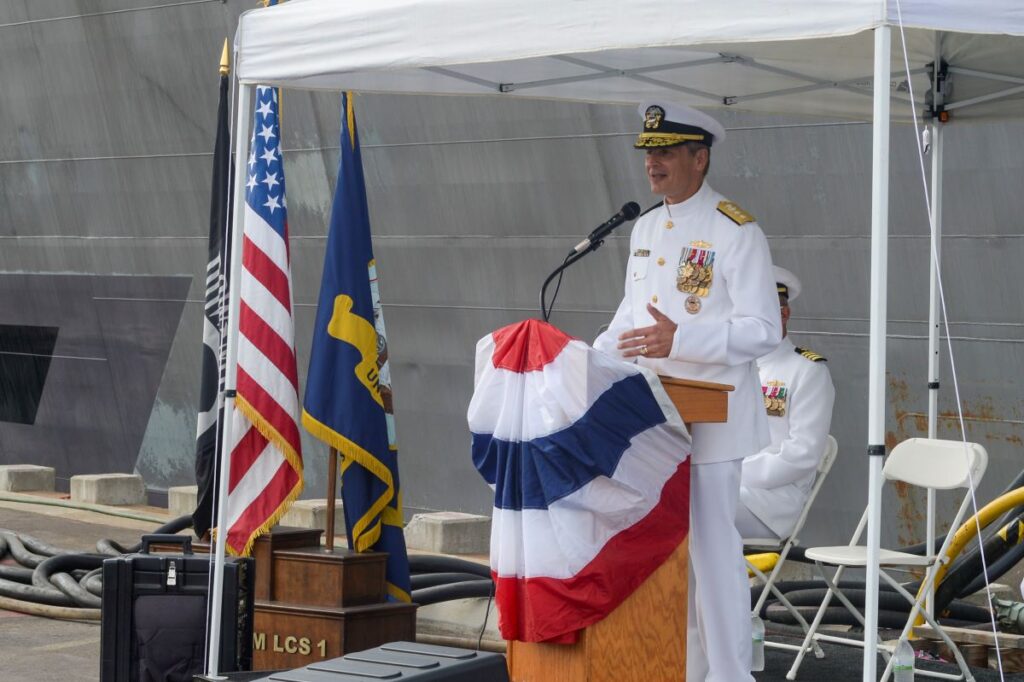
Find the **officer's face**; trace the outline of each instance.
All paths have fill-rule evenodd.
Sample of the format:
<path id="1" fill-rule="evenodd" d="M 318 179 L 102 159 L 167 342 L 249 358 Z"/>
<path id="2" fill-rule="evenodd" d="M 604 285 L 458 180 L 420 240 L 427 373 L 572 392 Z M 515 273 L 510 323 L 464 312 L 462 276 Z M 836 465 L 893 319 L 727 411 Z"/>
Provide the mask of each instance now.
<path id="1" fill-rule="evenodd" d="M 780 308 L 780 313 L 782 328 L 782 335 L 784 338 L 787 334 L 787 327 L 791 312 L 788 303 L 788 297 L 779 296 Z"/>
<path id="2" fill-rule="evenodd" d="M 702 148 L 693 153 L 685 144 L 672 147 L 650 149 L 646 151 L 645 168 L 652 193 L 663 195 L 670 204 L 684 201 L 694 194 L 701 186 L 708 159 L 708 151 Z"/>

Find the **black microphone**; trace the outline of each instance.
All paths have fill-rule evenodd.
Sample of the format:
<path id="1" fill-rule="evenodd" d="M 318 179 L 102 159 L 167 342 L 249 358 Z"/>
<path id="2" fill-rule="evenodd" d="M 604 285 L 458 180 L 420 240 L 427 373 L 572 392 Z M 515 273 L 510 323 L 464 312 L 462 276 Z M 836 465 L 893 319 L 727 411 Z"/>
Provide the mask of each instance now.
<path id="1" fill-rule="evenodd" d="M 637 203 L 632 201 L 623 205 L 621 210 L 591 232 L 589 236 L 574 247 L 574 253 L 582 253 L 594 245 L 602 241 L 614 229 L 623 223 L 635 219 L 640 213 L 640 208 Z"/>

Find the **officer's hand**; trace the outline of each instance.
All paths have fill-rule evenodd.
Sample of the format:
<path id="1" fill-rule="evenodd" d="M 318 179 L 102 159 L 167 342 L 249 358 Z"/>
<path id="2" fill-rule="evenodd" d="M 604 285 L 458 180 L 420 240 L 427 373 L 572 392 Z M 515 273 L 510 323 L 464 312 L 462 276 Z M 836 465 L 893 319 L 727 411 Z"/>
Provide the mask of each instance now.
<path id="1" fill-rule="evenodd" d="M 632 357 L 663 358 L 668 357 L 671 351 L 677 326 L 672 320 L 652 305 L 648 303 L 647 310 L 657 322 L 652 326 L 634 329 L 623 333 L 619 338 L 618 348 L 623 351 L 623 356 L 627 358 Z"/>

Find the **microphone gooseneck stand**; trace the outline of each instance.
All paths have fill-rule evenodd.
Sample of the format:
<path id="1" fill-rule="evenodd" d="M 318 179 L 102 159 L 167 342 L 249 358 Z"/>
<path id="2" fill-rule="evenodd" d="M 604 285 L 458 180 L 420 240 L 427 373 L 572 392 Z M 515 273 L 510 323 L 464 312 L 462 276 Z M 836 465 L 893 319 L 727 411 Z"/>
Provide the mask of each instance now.
<path id="1" fill-rule="evenodd" d="M 547 277 L 542 286 L 540 293 L 540 304 L 543 321 L 548 322 L 552 310 L 546 307 L 546 292 L 547 288 L 555 276 L 559 276 L 570 266 L 591 252 L 596 250 L 603 244 L 603 240 L 598 240 L 580 252 L 572 251 L 558 267 Z M 558 287 L 556 287 L 555 295 L 552 300 L 552 309 L 554 304 L 554 299 L 557 297 Z M 559 277 L 559 288 L 561 281 L 561 277 Z"/>
<path id="2" fill-rule="evenodd" d="M 565 259 L 545 280 L 540 291 L 540 307 L 543 321 L 548 322 L 561 284 L 561 276 L 567 268 L 588 254 L 598 249 L 613 229 L 624 222 L 630 221 L 647 214 L 663 204 L 659 201 L 641 213 L 638 206 L 633 202 L 626 203 L 618 214 L 591 233 L 590 237 L 575 248 L 567 255 Z M 552 297 L 551 307 L 547 307 L 546 294 L 547 287 L 556 276 L 560 277 L 559 282 Z"/>

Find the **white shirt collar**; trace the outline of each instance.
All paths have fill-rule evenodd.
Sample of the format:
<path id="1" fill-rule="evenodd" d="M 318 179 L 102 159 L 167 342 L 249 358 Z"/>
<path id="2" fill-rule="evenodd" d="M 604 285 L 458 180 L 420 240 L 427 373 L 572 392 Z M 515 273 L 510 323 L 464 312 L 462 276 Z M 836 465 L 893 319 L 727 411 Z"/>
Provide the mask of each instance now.
<path id="1" fill-rule="evenodd" d="M 693 195 L 682 202 L 674 204 L 665 203 L 664 207 L 670 218 L 678 218 L 698 210 L 702 208 L 704 204 L 713 192 L 705 179 L 698 190 Z"/>

